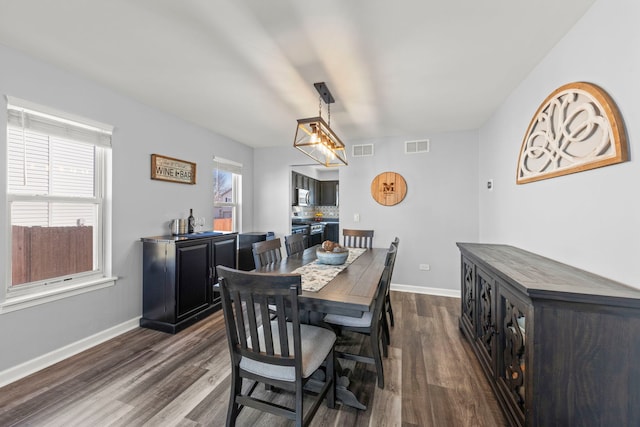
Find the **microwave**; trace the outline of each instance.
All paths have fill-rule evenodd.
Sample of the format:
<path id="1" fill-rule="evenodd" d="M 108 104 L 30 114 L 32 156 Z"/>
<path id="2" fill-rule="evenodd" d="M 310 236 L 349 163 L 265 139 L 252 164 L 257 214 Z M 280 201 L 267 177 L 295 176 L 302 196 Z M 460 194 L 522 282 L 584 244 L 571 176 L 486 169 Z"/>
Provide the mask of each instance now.
<path id="1" fill-rule="evenodd" d="M 309 190 L 301 189 L 297 189 L 297 205 L 300 206 L 309 206 L 310 204 L 310 197 Z"/>

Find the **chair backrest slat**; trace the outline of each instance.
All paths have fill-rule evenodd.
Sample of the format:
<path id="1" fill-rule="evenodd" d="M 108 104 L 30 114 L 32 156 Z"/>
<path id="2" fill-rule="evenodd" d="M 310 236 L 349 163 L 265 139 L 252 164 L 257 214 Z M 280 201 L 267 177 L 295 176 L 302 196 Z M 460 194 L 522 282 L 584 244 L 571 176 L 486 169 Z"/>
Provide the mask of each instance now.
<path id="1" fill-rule="evenodd" d="M 247 339 L 246 332 L 247 328 L 245 324 L 245 318 L 243 313 L 242 300 L 240 297 L 240 293 L 236 291 L 234 294 L 233 301 L 234 301 L 236 317 L 234 322 L 239 338 L 239 343 L 246 343 Z"/>
<path id="2" fill-rule="evenodd" d="M 392 277 L 395 266 L 395 261 L 396 261 L 399 244 L 399 239 L 397 236 L 392 243 L 391 245 L 396 248 L 392 255 L 392 259 L 390 261 L 391 266 L 390 271 L 389 278 L 389 282 L 391 282 Z"/>
<path id="3" fill-rule="evenodd" d="M 263 297 L 260 302 L 260 316 L 263 320 L 262 324 L 264 328 L 264 333 L 265 347 L 263 350 L 269 355 L 274 355 L 273 335 L 272 334 L 270 316 L 267 298 Z"/>
<path id="4" fill-rule="evenodd" d="M 372 319 L 372 322 L 379 322 L 384 313 L 383 309 L 385 305 L 385 301 L 387 289 L 389 285 L 389 280 L 390 272 L 389 267 L 385 267 L 382 275 L 380 280 L 376 298 L 374 308 Z"/>
<path id="5" fill-rule="evenodd" d="M 373 242 L 374 230 L 365 230 L 347 229 L 343 229 L 343 246 L 347 247 L 360 248 L 367 248 L 371 249 L 373 246 Z"/>
<path id="6" fill-rule="evenodd" d="M 257 317 L 255 311 L 255 303 L 252 294 L 245 294 L 245 302 L 247 313 L 247 320 L 249 325 L 249 329 L 250 337 L 251 341 L 252 351 L 260 352 L 260 348 L 257 329 L 258 328 L 257 321 Z M 246 349 L 248 344 L 249 343 L 245 342 L 240 345 Z"/>

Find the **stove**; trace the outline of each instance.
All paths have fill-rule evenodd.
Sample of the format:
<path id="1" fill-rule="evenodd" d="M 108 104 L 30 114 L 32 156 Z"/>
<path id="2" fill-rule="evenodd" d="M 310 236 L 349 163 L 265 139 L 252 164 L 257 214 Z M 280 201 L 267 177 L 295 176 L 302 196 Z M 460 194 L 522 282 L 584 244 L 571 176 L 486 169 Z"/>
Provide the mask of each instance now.
<path id="1" fill-rule="evenodd" d="M 310 225 L 310 234 L 320 234 L 322 233 L 324 229 L 324 225 L 322 224 L 314 224 Z"/>
<path id="2" fill-rule="evenodd" d="M 309 242 L 309 246 L 313 246 L 322 244 L 324 240 L 324 225 L 319 223 L 310 223 Z"/>

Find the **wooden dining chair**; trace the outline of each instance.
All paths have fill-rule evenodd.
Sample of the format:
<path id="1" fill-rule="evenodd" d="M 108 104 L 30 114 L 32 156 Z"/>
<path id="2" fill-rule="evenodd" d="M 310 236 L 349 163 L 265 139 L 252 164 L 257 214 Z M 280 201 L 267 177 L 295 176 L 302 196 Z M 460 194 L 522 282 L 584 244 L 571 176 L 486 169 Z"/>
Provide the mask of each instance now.
<path id="1" fill-rule="evenodd" d="M 285 245 L 287 256 L 301 252 L 303 252 L 307 247 L 307 236 L 303 234 L 293 234 L 291 235 L 285 236 Z"/>
<path id="2" fill-rule="evenodd" d="M 269 264 L 279 263 L 282 259 L 281 248 L 281 240 L 277 238 L 270 240 L 255 242 L 252 245 L 252 249 L 255 266 L 256 269 Z"/>
<path id="3" fill-rule="evenodd" d="M 388 324 L 392 327 L 394 327 L 394 319 L 390 296 L 390 285 L 385 299 L 386 301 L 385 311 L 386 311 L 389 317 L 389 321 Z M 393 246 L 395 246 L 396 250 L 393 255 L 393 259 L 391 261 L 391 265 L 389 281 L 391 285 L 391 282 L 395 265 L 395 260 L 396 260 L 399 243 L 399 238 L 395 237 L 394 241 L 392 243 Z"/>
<path id="4" fill-rule="evenodd" d="M 391 258 L 397 249 L 392 245 L 387 256 L 384 269 L 379 282 L 374 302 L 374 306 L 372 311 L 365 312 L 361 317 L 353 317 L 344 315 L 330 314 L 325 315 L 323 321 L 342 331 L 350 331 L 355 332 L 369 336 L 372 357 L 362 355 L 343 352 L 336 352 L 338 357 L 359 362 L 374 364 L 376 368 L 377 378 L 377 384 L 379 388 L 384 388 L 384 379 L 381 349 L 385 357 L 387 357 L 387 347 L 389 343 L 388 330 L 386 323 L 385 303 L 390 281 Z"/>
<path id="5" fill-rule="evenodd" d="M 301 293 L 301 276 L 292 274 L 269 274 L 243 271 L 217 266 L 226 329 L 231 357 L 231 394 L 228 409 L 226 426 L 234 426 L 241 410 L 246 406 L 265 411 L 294 420 L 297 427 L 308 425 L 325 397 L 329 408 L 335 408 L 334 346 L 336 338 L 335 332 L 325 328 L 300 323 L 298 297 Z M 251 396 L 258 382 L 295 393 L 295 407 L 286 407 Z M 324 365 L 325 370 L 324 384 L 305 415 L 303 405 L 304 387 L 313 373 Z M 278 316 L 271 321 L 268 307 L 275 304 Z M 242 393 L 244 378 L 254 382 L 245 394 Z"/>
<path id="6" fill-rule="evenodd" d="M 360 248 L 367 248 L 371 249 L 373 242 L 374 230 L 343 229 L 343 246 L 347 247 Z"/>

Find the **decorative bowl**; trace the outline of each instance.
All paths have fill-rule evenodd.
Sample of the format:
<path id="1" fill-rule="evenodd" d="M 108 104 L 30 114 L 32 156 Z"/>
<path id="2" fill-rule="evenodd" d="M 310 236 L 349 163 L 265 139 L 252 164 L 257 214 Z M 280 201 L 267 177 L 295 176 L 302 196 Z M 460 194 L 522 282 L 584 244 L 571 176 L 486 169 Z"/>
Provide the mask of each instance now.
<path id="1" fill-rule="evenodd" d="M 329 265 L 340 265 L 345 263 L 348 257 L 349 253 L 349 249 L 339 252 L 327 252 L 321 248 L 317 248 L 316 252 L 318 263 Z"/>

